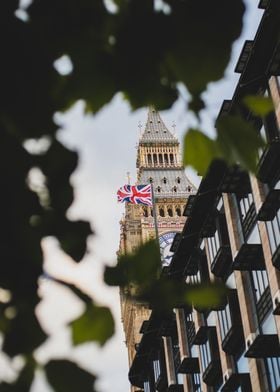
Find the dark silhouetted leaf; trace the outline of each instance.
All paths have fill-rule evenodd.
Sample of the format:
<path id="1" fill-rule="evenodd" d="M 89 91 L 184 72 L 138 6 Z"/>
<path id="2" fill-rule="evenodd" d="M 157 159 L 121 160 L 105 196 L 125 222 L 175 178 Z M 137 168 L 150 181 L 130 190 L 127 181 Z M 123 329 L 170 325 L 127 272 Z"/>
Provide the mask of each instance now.
<path id="1" fill-rule="evenodd" d="M 217 143 L 224 159 L 230 164 L 234 164 L 239 163 L 244 168 L 254 173 L 256 169 L 258 149 L 264 145 L 264 143 L 259 135 L 251 123 L 247 122 L 240 117 L 234 116 L 222 116 L 217 123 L 218 136 Z M 251 148 L 247 148 L 249 144 Z"/>
<path id="2" fill-rule="evenodd" d="M 72 340 L 75 345 L 87 342 L 93 341 L 97 342 L 102 345 L 113 335 L 114 331 L 114 321 L 111 313 L 109 308 L 104 307 L 100 307 L 93 304 L 88 304 L 85 311 L 79 318 L 75 320 L 70 324 L 72 331 Z"/>
<path id="3" fill-rule="evenodd" d="M 16 310 L 16 314 L 14 318 L 10 320 L 5 331 L 3 346 L 3 351 L 7 353 L 9 356 L 13 356 L 17 355 L 21 353 L 30 354 L 40 345 L 45 341 L 46 335 L 43 331 L 34 313 L 30 308 L 26 307 L 26 309 Z"/>
<path id="4" fill-rule="evenodd" d="M 75 392 L 79 391 L 86 392 L 94 392 L 94 387 L 95 377 L 88 372 L 80 368 L 74 363 L 70 361 L 64 360 L 52 360 L 45 365 L 45 370 L 48 381 L 54 390 L 56 392 Z"/>

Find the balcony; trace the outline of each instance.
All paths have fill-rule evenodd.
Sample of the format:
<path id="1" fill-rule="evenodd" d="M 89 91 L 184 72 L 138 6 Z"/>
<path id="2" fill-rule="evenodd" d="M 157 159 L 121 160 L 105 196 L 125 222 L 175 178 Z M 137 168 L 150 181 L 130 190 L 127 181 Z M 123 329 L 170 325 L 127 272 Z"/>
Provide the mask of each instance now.
<path id="1" fill-rule="evenodd" d="M 213 386 L 217 385 L 222 375 L 220 360 L 216 359 L 213 359 L 209 364 L 205 371 L 204 371 L 202 376 L 203 382 L 209 386 Z"/>
<path id="2" fill-rule="evenodd" d="M 277 334 L 266 334 L 264 335 L 257 335 L 252 341 L 248 340 L 247 342 L 247 346 L 248 348 L 246 354 L 245 352 L 245 357 L 252 358 L 260 358 L 279 357 L 280 355 L 280 351 L 279 338 Z"/>
<path id="3" fill-rule="evenodd" d="M 279 245 L 274 253 L 272 258 L 272 262 L 275 267 L 280 270 L 280 245 Z"/>
<path id="4" fill-rule="evenodd" d="M 184 216 L 188 217 L 190 216 L 196 201 L 196 195 L 190 195 L 187 200 L 187 203 L 184 210 L 183 215 Z"/>
<path id="5" fill-rule="evenodd" d="M 187 374 L 191 374 L 200 373 L 199 361 L 198 358 L 194 357 L 185 357 L 182 361 L 179 368 L 178 369 L 178 373 Z"/>
<path id="6" fill-rule="evenodd" d="M 224 176 L 219 190 L 224 193 L 229 193 L 246 194 L 250 192 L 251 190 L 250 184 L 250 180 L 247 172 L 237 165 L 228 168 Z"/>
<path id="7" fill-rule="evenodd" d="M 206 326 L 208 325 L 202 325 L 204 326 L 199 326 L 198 329 L 197 329 L 192 343 L 196 345 L 201 345 L 205 343 L 208 337 L 208 335 L 209 331 L 214 330 L 214 332 L 216 328 L 212 326 L 213 327 Z"/>
<path id="8" fill-rule="evenodd" d="M 265 199 L 257 215 L 257 219 L 260 221 L 272 221 L 280 207 L 280 190 L 278 189 L 273 189 L 271 190 L 270 190 Z"/>
<path id="9" fill-rule="evenodd" d="M 215 276 L 220 277 L 224 277 L 226 273 L 230 270 L 231 266 L 232 260 L 231 250 L 229 245 L 221 245 L 216 255 L 211 264 L 211 271 Z"/>
<path id="10" fill-rule="evenodd" d="M 267 144 L 258 164 L 257 175 L 258 179 L 264 183 L 269 183 L 274 180 L 275 174 L 279 172 L 280 160 L 280 139 L 276 139 Z"/>
<path id="11" fill-rule="evenodd" d="M 169 385 L 167 391 L 168 392 L 184 392 L 184 390 L 183 385 L 177 384 L 171 384 L 173 385 Z"/>
<path id="12" fill-rule="evenodd" d="M 251 53 L 253 46 L 253 41 L 251 40 L 246 40 L 243 47 L 236 66 L 234 71 L 237 73 L 242 73 L 245 68 Z"/>
<path id="13" fill-rule="evenodd" d="M 155 385 L 156 391 L 161 392 L 165 392 L 167 388 L 167 380 L 166 375 L 160 374 L 157 379 L 155 383 Z"/>
<path id="14" fill-rule="evenodd" d="M 233 373 L 228 377 L 227 377 L 221 389 L 222 392 L 230 392 L 238 390 L 238 391 L 247 392 L 251 392 L 252 390 L 251 384 L 250 377 L 249 373 Z"/>
<path id="15" fill-rule="evenodd" d="M 265 268 L 263 250 L 261 244 L 248 244 L 244 243 L 239 250 L 238 254 L 233 261 L 233 269 L 236 270 L 243 271 L 264 270 Z"/>

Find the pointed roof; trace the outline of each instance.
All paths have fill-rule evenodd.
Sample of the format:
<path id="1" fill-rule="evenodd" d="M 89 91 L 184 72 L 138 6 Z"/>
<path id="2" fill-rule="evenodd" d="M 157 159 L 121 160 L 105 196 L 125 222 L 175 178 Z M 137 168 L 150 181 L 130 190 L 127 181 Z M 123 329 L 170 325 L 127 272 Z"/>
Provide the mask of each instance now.
<path id="1" fill-rule="evenodd" d="M 143 133 L 140 138 L 140 143 L 154 143 L 158 142 L 173 143 L 179 144 L 178 140 L 167 128 L 161 118 L 159 113 L 155 110 L 154 106 L 149 108 L 148 116 L 144 132 Z"/>

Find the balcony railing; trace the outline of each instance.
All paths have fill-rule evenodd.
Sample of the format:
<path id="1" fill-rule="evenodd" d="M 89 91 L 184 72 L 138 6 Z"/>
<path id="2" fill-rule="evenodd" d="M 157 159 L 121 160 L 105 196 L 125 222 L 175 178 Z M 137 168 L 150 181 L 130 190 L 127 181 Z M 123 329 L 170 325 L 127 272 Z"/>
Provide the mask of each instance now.
<path id="1" fill-rule="evenodd" d="M 243 271 L 264 270 L 265 268 L 264 258 L 262 246 L 261 244 L 248 244 L 244 243 L 239 250 L 239 251 L 233 262 L 233 269 L 236 270 Z"/>

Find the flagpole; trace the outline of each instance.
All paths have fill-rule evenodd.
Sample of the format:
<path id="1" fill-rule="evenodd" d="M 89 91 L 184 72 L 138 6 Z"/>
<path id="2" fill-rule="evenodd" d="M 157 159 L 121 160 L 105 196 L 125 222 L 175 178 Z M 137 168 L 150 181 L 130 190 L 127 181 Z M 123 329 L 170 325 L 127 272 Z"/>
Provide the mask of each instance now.
<path id="1" fill-rule="evenodd" d="M 154 187 L 153 184 L 151 184 L 152 198 L 153 213 L 155 229 L 155 233 L 157 242 L 159 243 L 159 237 L 158 228 L 157 217 L 155 201 L 154 191 Z"/>

